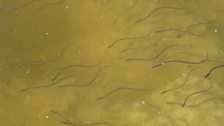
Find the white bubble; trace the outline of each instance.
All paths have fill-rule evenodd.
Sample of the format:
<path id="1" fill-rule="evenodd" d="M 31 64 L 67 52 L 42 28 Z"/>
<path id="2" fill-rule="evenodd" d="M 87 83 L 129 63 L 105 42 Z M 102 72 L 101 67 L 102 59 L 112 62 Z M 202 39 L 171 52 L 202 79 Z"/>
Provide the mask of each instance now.
<path id="1" fill-rule="evenodd" d="M 26 72 L 26 74 L 29 74 L 31 70 L 29 69 L 27 69 Z"/>
<path id="2" fill-rule="evenodd" d="M 141 104 L 145 104 L 145 100 L 144 102 L 142 99 Z"/>

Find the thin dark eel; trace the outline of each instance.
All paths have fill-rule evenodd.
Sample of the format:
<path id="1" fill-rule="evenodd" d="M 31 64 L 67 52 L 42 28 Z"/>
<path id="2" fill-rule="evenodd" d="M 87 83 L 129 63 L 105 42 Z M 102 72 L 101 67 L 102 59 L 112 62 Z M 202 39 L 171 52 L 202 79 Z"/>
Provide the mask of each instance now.
<path id="1" fill-rule="evenodd" d="M 64 3 L 65 2 L 69 0 L 60 0 L 62 1 L 58 1 L 51 3 L 49 3 L 43 6 L 36 10 L 39 11 L 40 11 L 50 6 L 51 6 Z"/>
<path id="2" fill-rule="evenodd" d="M 146 37 L 150 35 L 152 33 L 148 33 L 145 35 L 135 37 L 131 37 L 123 38 L 113 41 L 108 47 L 109 48 L 111 48 L 120 42 L 128 40 L 132 40 L 141 39 Z"/>
<path id="3" fill-rule="evenodd" d="M 224 67 L 224 63 L 223 65 L 216 66 L 209 70 L 209 71 L 204 77 L 204 78 L 208 78 L 213 72 L 219 68 L 220 68 Z"/>
<path id="4" fill-rule="evenodd" d="M 100 68 L 99 69 L 94 76 L 89 82 L 82 84 L 74 84 L 64 85 L 60 85 L 59 88 L 69 87 L 73 87 L 71 86 L 76 87 L 85 87 L 90 85 L 95 82 L 95 81 L 99 75 L 105 67 L 109 67 L 108 66 L 104 66 Z"/>
<path id="5" fill-rule="evenodd" d="M 106 94 L 102 96 L 97 98 L 96 100 L 99 101 L 97 100 L 101 100 L 119 91 L 126 90 L 140 91 L 147 91 L 147 89 L 141 89 L 133 88 L 123 87 L 121 88 L 117 88 L 113 90 L 108 93 L 106 93 Z"/>
<path id="6" fill-rule="evenodd" d="M 184 101 L 182 105 L 183 108 L 186 104 L 189 98 L 194 95 L 203 93 L 207 92 L 212 89 L 213 85 L 214 84 L 210 81 L 209 80 L 210 84 L 210 85 L 207 89 L 195 92 L 192 93 L 187 96 Z"/>
<path id="7" fill-rule="evenodd" d="M 97 62 L 99 63 L 88 65 L 70 65 L 66 66 L 59 71 L 51 80 L 54 81 L 65 71 L 70 68 L 78 67 L 83 68 L 95 67 L 101 63 L 102 62 Z"/>
<path id="8" fill-rule="evenodd" d="M 219 98 L 210 98 L 205 100 L 204 100 L 198 103 L 189 105 L 185 105 L 184 107 L 198 107 L 210 101 L 214 101 L 215 100 L 224 102 L 224 101 Z M 166 104 L 170 104 L 182 106 L 182 103 L 170 102 L 166 102 Z"/>
<path id="9" fill-rule="evenodd" d="M 171 7 L 159 7 L 157 8 L 156 8 L 153 10 L 146 16 L 145 17 L 140 19 L 135 22 L 137 23 L 142 22 L 146 20 L 150 17 L 155 13 L 160 10 L 164 9 L 168 9 L 179 10 L 183 10 L 181 8 Z"/>
<path id="10" fill-rule="evenodd" d="M 52 83 L 47 85 L 37 86 L 32 87 L 28 88 L 26 88 L 19 91 L 22 92 L 23 92 L 36 89 L 44 88 L 48 88 L 58 84 L 60 82 L 64 80 L 71 79 L 69 78 L 74 78 L 74 76 L 66 76 Z"/>
<path id="11" fill-rule="evenodd" d="M 177 36 L 178 39 L 180 37 L 187 33 L 190 29 L 198 25 L 207 24 L 214 22 L 216 20 L 212 20 L 212 21 L 205 22 L 201 22 L 194 24 L 190 25 L 186 30 L 185 29 L 183 33 Z"/>
<path id="12" fill-rule="evenodd" d="M 198 68 L 194 68 L 190 71 L 188 75 L 182 84 L 176 87 L 166 90 L 162 91 L 161 94 L 164 94 L 169 92 L 175 90 L 179 89 L 184 86 L 190 77 L 194 70 L 195 72 L 195 70 L 199 68 L 197 67 Z"/>
<path id="13" fill-rule="evenodd" d="M 152 66 L 152 68 L 156 68 L 161 66 L 162 65 L 168 64 L 171 63 L 175 63 L 188 64 L 194 65 L 203 63 L 207 61 L 208 61 L 208 53 L 207 53 L 205 58 L 199 61 L 193 62 L 186 61 L 176 60 L 171 60 L 165 61 L 156 65 Z"/>
<path id="14" fill-rule="evenodd" d="M 64 116 L 60 113 L 54 110 L 49 111 L 51 112 L 58 116 L 67 122 L 73 122 L 69 120 Z"/>
<path id="15" fill-rule="evenodd" d="M 135 47 L 127 48 L 120 50 L 120 54 L 121 53 L 129 52 L 128 54 L 127 54 L 123 56 L 117 57 L 120 58 L 124 58 L 128 56 L 132 53 L 134 53 L 134 51 L 142 49 L 140 50 L 143 50 L 148 49 L 154 47 L 155 45 L 156 43 L 157 45 L 157 41 L 158 42 L 163 38 L 160 38 L 154 42 L 150 45 L 141 46 L 139 47 Z M 129 51 L 130 51 L 131 51 L 130 53 Z"/>
<path id="16" fill-rule="evenodd" d="M 63 121 L 62 123 L 61 121 L 61 124 L 73 126 L 91 126 L 98 125 L 102 125 L 113 126 L 109 123 L 105 122 L 98 122 L 90 123 L 78 124 L 71 122 L 67 122 Z"/>
<path id="17" fill-rule="evenodd" d="M 183 36 L 183 35 L 187 33 L 191 35 L 198 36 L 202 35 L 204 34 L 199 34 L 189 33 L 189 30 L 194 27 L 199 25 L 208 24 L 214 22 L 215 20 L 206 22 L 201 22 L 194 24 L 190 25 L 184 30 L 172 28 L 168 29 L 161 30 L 155 31 L 155 33 L 159 33 L 163 32 L 172 31 L 183 32 L 175 37 L 179 38 Z"/>
<path id="18" fill-rule="evenodd" d="M 38 1 L 36 0 L 31 0 L 27 2 L 18 6 L 14 7 L 6 5 L 5 6 L 3 2 L 3 6 L 11 9 L 17 10 L 25 7 L 31 4 L 35 1 Z"/>
<path id="19" fill-rule="evenodd" d="M 40 61 L 42 60 L 38 61 L 32 61 L 27 63 L 27 65 L 40 65 L 45 63 L 54 62 L 60 59 L 65 55 L 65 51 L 70 47 L 74 45 L 74 43 L 70 43 L 66 45 L 65 46 L 58 54 L 58 56 L 56 56 L 56 57 L 52 59 L 46 60 Z"/>
<path id="20" fill-rule="evenodd" d="M 113 21 L 113 24 L 116 24 L 117 22 L 120 18 L 120 17 L 126 13 L 135 6 L 138 4 L 136 3 L 140 0 L 135 0 L 132 6 L 128 7 L 125 11 L 123 11 L 119 14 L 118 15 Z"/>
<path id="21" fill-rule="evenodd" d="M 136 59 L 138 58 L 134 59 L 135 58 L 131 59 L 127 59 L 124 61 L 150 61 L 155 60 L 161 56 L 163 54 L 169 49 L 173 47 L 180 46 L 179 44 L 173 44 L 175 45 L 171 45 L 166 47 L 159 53 L 154 57 L 149 59 L 140 59 L 142 58 Z"/>

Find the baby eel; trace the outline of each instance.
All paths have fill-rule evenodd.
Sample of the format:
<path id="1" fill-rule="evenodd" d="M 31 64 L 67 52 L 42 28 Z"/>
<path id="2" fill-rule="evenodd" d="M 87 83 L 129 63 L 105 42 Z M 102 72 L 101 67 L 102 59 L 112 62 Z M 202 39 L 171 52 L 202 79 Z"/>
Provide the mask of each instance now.
<path id="1" fill-rule="evenodd" d="M 152 43 L 153 44 L 143 46 L 135 47 L 126 48 L 121 50 L 120 51 L 121 55 L 123 53 L 128 53 L 126 55 L 118 57 L 119 58 L 123 58 L 127 57 L 136 51 L 144 50 L 149 49 L 153 47 L 155 47 L 156 44 L 161 40 L 163 39 L 161 38 L 159 38 L 159 39 Z"/>
<path id="2" fill-rule="evenodd" d="M 183 30 L 185 31 L 175 37 L 179 38 L 182 37 L 182 36 L 190 31 L 190 29 L 196 26 L 201 25 L 208 24 L 214 22 L 215 20 L 206 22 L 201 22 L 194 24 L 193 24 L 189 26 L 188 27 L 186 30 Z M 190 33 L 193 35 L 195 34 Z"/>
<path id="3" fill-rule="evenodd" d="M 62 124 L 72 126 L 96 126 L 94 125 L 98 126 L 99 125 L 112 126 L 110 123 L 104 122 L 98 122 L 90 123 L 78 124 L 71 122 L 67 122 L 64 121 L 60 123 Z"/>
<path id="4" fill-rule="evenodd" d="M 170 59 L 177 56 L 184 55 L 182 56 L 187 55 L 185 56 L 190 57 L 200 58 L 200 56 L 192 52 L 186 51 L 182 51 L 184 52 L 179 52 L 172 55 L 166 58 L 169 59 Z M 191 55 L 192 56 L 190 56 L 190 55 Z"/>
<path id="5" fill-rule="evenodd" d="M 100 125 L 104 125 L 111 126 L 111 124 L 106 122 L 100 122 L 86 123 L 81 124 L 75 123 L 69 120 L 64 116 L 58 112 L 53 110 L 51 112 L 63 119 L 64 121 L 61 122 L 61 124 L 73 126 L 91 126 L 98 125 L 96 126 Z"/>
<path id="6" fill-rule="evenodd" d="M 66 45 L 65 46 L 58 54 L 59 55 L 55 57 L 55 58 L 47 60 L 34 61 L 30 62 L 27 63 L 28 67 L 30 65 L 40 65 L 46 63 L 54 62 L 62 58 L 65 54 L 66 50 L 70 47 L 74 45 L 74 43 L 70 43 Z"/>
<path id="7" fill-rule="evenodd" d="M 204 34 L 198 34 L 190 33 L 190 30 L 194 27 L 198 26 L 199 25 L 203 25 L 211 23 L 215 21 L 215 20 L 212 21 L 205 22 L 201 22 L 194 24 L 190 25 L 184 30 L 172 28 L 168 29 L 160 30 L 155 31 L 155 33 L 160 33 L 164 32 L 173 31 L 181 32 L 182 33 L 176 36 L 178 38 L 179 38 L 188 33 L 189 34 L 195 36 L 199 36 Z"/>
<path id="8" fill-rule="evenodd" d="M 198 66 L 197 68 L 193 68 L 189 73 L 186 78 L 182 84 L 176 87 L 166 90 L 162 91 L 161 94 L 164 94 L 175 90 L 179 89 L 184 86 L 189 79 L 191 75 L 195 70 L 199 68 Z"/>
<path id="9" fill-rule="evenodd" d="M 64 85 L 60 85 L 59 88 L 69 87 L 73 86 L 74 87 L 84 87 L 89 86 L 94 83 L 97 78 L 102 71 L 105 67 L 109 67 L 108 66 L 104 66 L 100 68 L 99 68 L 95 75 L 94 76 L 89 82 L 81 84 L 74 84 Z"/>
<path id="10" fill-rule="evenodd" d="M 60 113 L 54 110 L 51 110 L 50 112 L 58 116 L 62 119 L 66 121 L 67 122 L 72 122 L 69 120 L 64 116 Z"/>
<path id="11" fill-rule="evenodd" d="M 93 0 L 92 3 L 95 3 L 99 0 Z"/>
<path id="12" fill-rule="evenodd" d="M 58 84 L 58 83 L 71 78 L 74 78 L 74 76 L 66 76 L 52 83 L 47 85 L 37 86 L 32 87 L 28 88 L 27 88 L 20 90 L 20 92 L 24 92 L 36 89 L 47 88 L 51 87 Z"/>
<path id="13" fill-rule="evenodd" d="M 121 38 L 112 42 L 108 47 L 109 48 L 111 48 L 115 46 L 116 44 L 127 41 L 128 40 L 135 40 L 145 38 L 150 35 L 152 34 L 150 33 L 148 33 L 148 34 L 140 36 L 135 37 L 131 37 Z"/>
<path id="14" fill-rule="evenodd" d="M 184 101 L 182 105 L 183 108 L 186 104 L 189 98 L 194 95 L 203 93 L 207 92 L 211 90 L 213 86 L 213 82 L 212 84 L 211 80 L 210 81 L 209 79 L 210 85 L 207 89 L 195 92 L 192 93 L 187 96 Z"/>
<path id="15" fill-rule="evenodd" d="M 36 10 L 39 11 L 40 11 L 51 6 L 64 3 L 65 2 L 69 0 L 60 0 L 62 1 L 58 1 L 50 3 L 49 3 L 43 6 Z"/>
<path id="16" fill-rule="evenodd" d="M 220 65 L 216 66 L 209 70 L 209 71 L 204 77 L 204 78 L 208 78 L 214 71 L 220 68 L 224 67 L 224 63 L 223 65 Z"/>
<path id="17" fill-rule="evenodd" d="M 81 68 L 86 68 L 95 67 L 101 63 L 102 62 L 97 62 L 99 63 L 88 65 L 70 65 L 66 66 L 59 71 L 51 80 L 54 81 L 65 71 L 68 69 L 76 67 Z"/>
<path id="18" fill-rule="evenodd" d="M 168 49 L 175 47 L 180 46 L 179 44 L 173 44 L 175 45 L 171 45 L 166 47 L 159 53 L 154 57 L 149 59 L 138 58 L 134 59 L 135 58 L 129 59 L 124 60 L 126 61 L 151 61 L 155 60 L 165 53 Z"/>
<path id="19" fill-rule="evenodd" d="M 180 10 L 178 11 L 183 10 L 181 8 L 171 7 L 160 7 L 156 8 L 153 10 L 146 16 L 136 21 L 136 23 L 142 22 L 148 19 L 149 18 L 155 13 L 161 10 Z"/>
<path id="20" fill-rule="evenodd" d="M 207 102 L 214 101 L 223 101 L 221 99 L 217 98 L 211 98 L 207 99 L 196 104 L 191 105 L 187 105 L 187 107 L 197 107 L 203 104 L 206 104 Z"/>
<path id="21" fill-rule="evenodd" d="M 208 61 L 208 53 L 206 53 L 206 57 L 203 59 L 199 61 L 193 62 L 186 61 L 176 60 L 171 60 L 165 61 L 156 65 L 152 66 L 152 68 L 156 68 L 161 66 L 164 65 L 172 63 L 176 63 L 185 64 L 194 65 L 203 63 L 207 61 Z"/>
<path id="22" fill-rule="evenodd" d="M 122 16 L 126 13 L 130 11 L 128 10 L 130 10 L 136 6 L 138 1 L 140 0 L 135 0 L 132 5 L 123 11 L 119 14 L 118 15 L 113 21 L 113 24 L 116 24 L 119 20 L 121 17 Z"/>
<path id="23" fill-rule="evenodd" d="M 124 90 L 128 90 L 137 91 L 147 91 L 147 89 L 143 89 L 133 88 L 125 87 L 121 87 L 123 88 L 117 88 L 109 92 L 102 96 L 97 98 L 96 100 L 99 101 L 97 100 L 101 100 L 107 97 L 112 95 L 117 92 Z"/>
<path id="24" fill-rule="evenodd" d="M 136 51 L 141 50 L 141 51 L 144 50 L 152 48 L 152 46 L 150 45 L 146 45 L 148 46 L 136 47 L 124 49 L 120 51 L 121 54 L 124 53 L 128 52 L 126 53 L 128 54 L 121 56 L 118 57 L 119 59 L 127 57 Z"/>
<path id="25" fill-rule="evenodd" d="M 207 99 L 206 99 L 198 103 L 194 104 L 187 105 L 187 104 L 183 107 L 198 107 L 211 101 L 222 101 L 222 102 L 224 101 L 219 98 L 209 98 Z M 182 103 L 172 102 L 166 102 L 166 104 L 170 104 L 175 105 L 182 106 Z"/>
<path id="26" fill-rule="evenodd" d="M 31 0 L 27 2 L 15 7 L 10 6 L 6 5 L 5 6 L 3 1 L 3 5 L 1 5 L 7 8 L 16 10 L 21 9 L 31 4 L 35 1 L 38 1 L 36 0 Z"/>
<path id="27" fill-rule="evenodd" d="M 19 15 L 19 12 L 15 12 L 14 14 L 11 14 L 0 19 L 0 22 L 6 21 L 11 19 L 12 18 L 17 17 L 15 16 Z"/>

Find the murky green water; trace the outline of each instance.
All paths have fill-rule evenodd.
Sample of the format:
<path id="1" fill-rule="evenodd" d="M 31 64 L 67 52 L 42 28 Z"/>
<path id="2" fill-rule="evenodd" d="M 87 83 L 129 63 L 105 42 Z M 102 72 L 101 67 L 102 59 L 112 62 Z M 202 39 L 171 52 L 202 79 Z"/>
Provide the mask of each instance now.
<path id="1" fill-rule="evenodd" d="M 0 59 L 0 126 L 222 126 L 224 122 L 224 95 L 223 91 L 224 85 L 223 73 L 224 55 L 223 35 L 224 31 L 224 2 L 220 0 L 138 0 L 1 0 L 0 15 Z"/>

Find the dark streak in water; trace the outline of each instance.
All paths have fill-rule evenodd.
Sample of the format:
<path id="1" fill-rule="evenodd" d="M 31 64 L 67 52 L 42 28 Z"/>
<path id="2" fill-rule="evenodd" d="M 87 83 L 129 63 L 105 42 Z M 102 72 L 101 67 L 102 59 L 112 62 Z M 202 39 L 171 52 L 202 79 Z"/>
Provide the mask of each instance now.
<path id="1" fill-rule="evenodd" d="M 179 44 L 173 44 L 175 45 L 171 45 L 166 47 L 159 53 L 154 57 L 149 59 L 136 59 L 138 58 L 134 59 L 127 59 L 124 61 L 151 61 L 155 60 L 161 56 L 163 54 L 169 49 L 173 47 L 180 46 Z"/>
<path id="2" fill-rule="evenodd" d="M 165 61 L 156 65 L 153 65 L 152 68 L 156 68 L 166 64 L 175 63 L 185 64 L 194 65 L 200 64 L 205 62 L 208 61 L 208 53 L 206 53 L 206 57 L 203 59 L 199 61 L 192 62 L 188 61 L 175 60 L 171 60 Z"/>
<path id="3" fill-rule="evenodd" d="M 210 84 L 210 85 L 207 89 L 195 92 L 192 93 L 187 96 L 184 101 L 182 105 L 183 108 L 186 104 L 189 98 L 194 95 L 199 94 L 206 92 L 207 92 L 212 89 L 213 85 L 214 84 L 210 81 L 209 80 Z"/>
<path id="4" fill-rule="evenodd" d="M 50 3 L 49 3 L 43 6 L 36 10 L 39 11 L 40 11 L 51 6 L 64 3 L 65 2 L 69 0 L 60 0 L 62 1 L 58 1 Z"/>
<path id="5" fill-rule="evenodd" d="M 120 42 L 126 41 L 129 40 L 135 40 L 145 38 L 149 36 L 150 35 L 152 34 L 150 33 L 148 33 L 148 34 L 140 36 L 134 37 L 121 38 L 112 42 L 108 47 L 109 48 L 111 48 Z"/>
<path id="6" fill-rule="evenodd" d="M 224 63 L 223 65 L 216 66 L 209 70 L 209 72 L 203 77 L 208 78 L 213 72 L 214 71 L 220 68 L 224 67 Z"/>
<path id="7" fill-rule="evenodd" d="M 65 71 L 70 68 L 78 67 L 81 68 L 86 68 L 95 67 L 101 63 L 99 61 L 99 63 L 88 65 L 69 65 L 61 69 L 55 76 L 56 77 L 54 77 L 50 80 L 54 81 Z"/>
<path id="8" fill-rule="evenodd" d="M 7 8 L 16 10 L 21 9 L 31 4 L 35 1 L 38 1 L 36 0 L 31 0 L 27 2 L 15 7 L 10 6 L 6 5 L 5 6 L 3 1 L 3 5 L 1 5 Z"/>
<path id="9" fill-rule="evenodd" d="M 71 122 L 61 122 L 61 124 L 73 126 L 92 126 L 97 125 L 95 126 L 102 125 L 113 126 L 109 123 L 105 122 L 98 122 L 90 123 L 78 124 Z"/>
<path id="10" fill-rule="evenodd" d="M 172 28 L 168 29 L 160 30 L 154 32 L 156 33 L 160 33 L 164 32 L 173 31 L 181 32 L 182 33 L 176 36 L 178 38 L 179 38 L 188 33 L 189 34 L 195 36 L 200 36 L 204 34 L 198 34 L 190 33 L 190 31 L 192 28 L 197 26 L 200 25 L 208 24 L 213 22 L 215 21 L 209 21 L 207 22 L 201 22 L 194 24 L 190 25 L 184 30 Z"/>
<path id="11" fill-rule="evenodd" d="M 64 85 L 60 85 L 59 88 L 70 87 L 85 87 L 90 85 L 93 84 L 99 75 L 105 67 L 109 67 L 108 66 L 104 66 L 100 68 L 99 68 L 95 75 L 94 76 L 89 82 L 81 84 L 74 84 Z"/>
<path id="12" fill-rule="evenodd" d="M 193 71 L 194 71 L 199 68 L 195 68 L 191 70 L 182 84 L 173 88 L 166 90 L 162 91 L 161 94 L 164 94 L 175 90 L 179 89 L 184 86 L 190 77 Z"/>
<path id="13" fill-rule="evenodd" d="M 124 90 L 128 90 L 137 91 L 149 91 L 147 89 L 143 89 L 133 88 L 123 87 L 121 88 L 117 88 L 113 90 L 108 93 L 107 93 L 103 96 L 99 97 L 95 100 L 98 100 L 96 101 L 101 100 L 107 97 L 112 95 L 117 92 Z"/>
<path id="14" fill-rule="evenodd" d="M 161 10 L 167 10 L 165 9 L 172 10 L 179 10 L 177 11 L 183 10 L 181 8 L 173 7 L 159 7 L 157 8 L 156 8 L 149 13 L 148 15 L 143 18 L 140 19 L 135 22 L 137 23 L 142 22 L 146 20 L 150 17 L 155 13 Z"/>
<path id="15" fill-rule="evenodd" d="M 50 84 L 46 85 L 38 86 L 27 88 L 20 90 L 20 92 L 24 92 L 36 89 L 47 88 L 51 87 L 58 84 L 59 82 L 72 78 L 74 78 L 74 76 L 66 76 Z"/>

